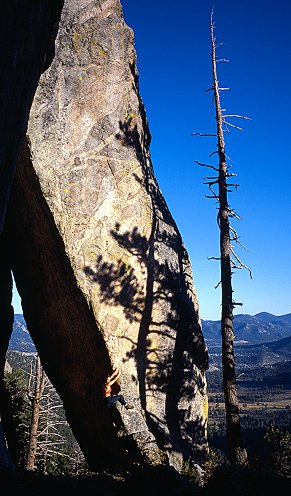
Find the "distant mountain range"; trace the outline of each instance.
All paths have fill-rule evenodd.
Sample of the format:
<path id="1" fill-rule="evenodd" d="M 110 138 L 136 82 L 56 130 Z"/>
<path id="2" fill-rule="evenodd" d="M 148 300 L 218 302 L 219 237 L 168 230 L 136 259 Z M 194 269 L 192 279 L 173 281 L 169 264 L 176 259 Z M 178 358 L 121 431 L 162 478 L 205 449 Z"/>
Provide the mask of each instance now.
<path id="1" fill-rule="evenodd" d="M 291 360 L 291 314 L 276 316 L 266 312 L 262 312 L 253 316 L 245 314 L 239 314 L 234 317 L 235 349 L 235 356 L 236 366 L 241 369 L 239 370 L 271 365 Z M 210 370 L 214 370 L 221 367 L 221 326 L 220 321 L 212 321 L 206 320 L 202 322 L 203 334 L 208 346 L 209 354 Z"/>
<path id="2" fill-rule="evenodd" d="M 291 314 L 276 316 L 266 312 L 262 312 L 253 316 L 245 314 L 239 314 L 234 317 L 235 344 L 251 345 L 265 343 L 278 340 L 287 337 L 291 336 Z M 215 345 L 220 345 L 221 341 L 221 326 L 220 321 L 202 320 L 202 324 L 203 334 L 207 342 L 209 347 Z"/>
<path id="3" fill-rule="evenodd" d="M 235 345 L 235 356 L 237 366 L 241 368 L 249 368 L 274 364 L 291 360 L 291 314 L 279 316 L 275 316 L 269 313 L 263 312 L 253 316 L 245 314 L 239 314 L 234 317 Z M 221 346 L 220 321 L 203 320 L 202 325 L 203 333 L 208 346 L 210 361 L 210 369 L 220 367 L 221 365 Z M 12 336 L 9 345 L 9 351 L 28 352 L 34 352 L 35 348 L 26 326 L 25 320 L 21 314 L 16 314 L 15 317 Z"/>
<path id="4" fill-rule="evenodd" d="M 279 363 L 291 361 L 291 336 L 279 340 L 266 343 L 248 346 L 241 346 L 239 345 L 235 347 L 235 353 L 236 365 L 239 367 L 253 368 L 254 367 L 260 367 L 268 365 L 273 365 Z"/>

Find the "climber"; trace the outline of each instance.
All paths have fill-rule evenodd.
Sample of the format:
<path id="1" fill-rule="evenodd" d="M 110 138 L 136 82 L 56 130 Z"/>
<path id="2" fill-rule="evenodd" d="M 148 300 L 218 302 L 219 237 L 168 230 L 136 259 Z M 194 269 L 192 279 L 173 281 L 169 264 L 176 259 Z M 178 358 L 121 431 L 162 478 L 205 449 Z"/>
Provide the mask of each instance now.
<path id="1" fill-rule="evenodd" d="M 127 403 L 123 395 L 121 394 L 115 395 L 111 395 L 112 390 L 111 386 L 116 382 L 120 375 L 120 371 L 116 369 L 115 369 L 112 374 L 108 376 L 105 383 L 104 394 L 104 398 L 107 406 L 110 407 L 116 403 L 118 401 L 128 410 L 130 410 L 134 408 L 133 406 Z"/>

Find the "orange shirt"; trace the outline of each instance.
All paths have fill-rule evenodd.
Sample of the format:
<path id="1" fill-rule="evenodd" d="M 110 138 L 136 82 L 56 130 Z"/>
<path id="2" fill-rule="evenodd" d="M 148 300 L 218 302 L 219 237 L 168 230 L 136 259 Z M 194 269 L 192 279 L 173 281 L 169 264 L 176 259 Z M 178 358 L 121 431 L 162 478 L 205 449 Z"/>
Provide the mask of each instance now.
<path id="1" fill-rule="evenodd" d="M 105 385 L 105 397 L 110 397 L 111 395 L 111 386 L 109 385 Z"/>

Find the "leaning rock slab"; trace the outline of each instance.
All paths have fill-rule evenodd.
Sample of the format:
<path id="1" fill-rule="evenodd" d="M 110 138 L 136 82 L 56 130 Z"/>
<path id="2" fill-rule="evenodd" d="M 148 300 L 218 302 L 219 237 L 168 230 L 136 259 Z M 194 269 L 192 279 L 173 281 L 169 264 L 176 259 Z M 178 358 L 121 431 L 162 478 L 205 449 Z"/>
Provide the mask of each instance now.
<path id="1" fill-rule="evenodd" d="M 133 32 L 124 22 L 120 2 L 116 0 L 65 2 L 53 65 L 41 78 L 30 116 L 27 143 L 19 164 L 8 228 L 12 265 L 28 326 L 47 372 L 62 397 L 69 422 L 92 468 L 105 461 L 125 454 L 154 463 L 160 463 L 162 450 L 177 453 L 171 459 L 202 456 L 206 449 L 207 398 L 204 372 L 207 365 L 207 353 L 201 331 L 198 306 L 189 259 L 178 230 L 157 184 L 149 154 L 150 136 L 144 108 L 139 92 Z M 122 372 L 116 387 L 135 408 L 134 413 L 118 407 L 111 418 L 102 401 L 102 389 L 106 375 L 116 367 Z"/>

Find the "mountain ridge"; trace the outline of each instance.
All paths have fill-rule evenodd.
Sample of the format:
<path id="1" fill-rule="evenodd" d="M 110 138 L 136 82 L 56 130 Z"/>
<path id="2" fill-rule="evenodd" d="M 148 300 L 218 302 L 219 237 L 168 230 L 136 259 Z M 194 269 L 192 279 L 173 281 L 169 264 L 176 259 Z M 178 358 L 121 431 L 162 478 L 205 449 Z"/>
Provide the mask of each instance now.
<path id="1" fill-rule="evenodd" d="M 270 366 L 276 364 L 283 364 L 291 360 L 291 314 L 287 314 L 280 316 L 275 316 L 267 312 L 262 312 L 253 316 L 246 314 L 240 314 L 234 317 L 234 327 L 236 336 L 235 343 L 235 349 L 236 365 L 242 370 L 248 370 L 258 367 Z M 205 339 L 208 346 L 210 367 L 210 371 L 220 369 L 221 365 L 221 350 L 220 321 L 202 321 L 202 328 Z M 9 351 L 14 351 L 24 353 L 31 353 L 36 352 L 34 344 L 28 332 L 25 320 L 22 314 L 15 314 L 13 330 L 9 345 Z"/>
<path id="2" fill-rule="evenodd" d="M 267 366 L 291 361 L 291 336 L 277 340 L 259 344 L 244 346 L 239 345 L 235 348 L 236 364 L 239 366 L 244 366 L 253 368 L 257 366 L 258 367 Z"/>
<path id="3" fill-rule="evenodd" d="M 286 314 L 279 316 L 274 315 L 267 312 L 261 312 L 253 316 L 248 314 L 239 314 L 234 316 L 234 332 L 236 337 L 235 340 L 236 344 L 252 345 L 265 343 L 277 340 L 291 336 L 291 313 Z M 221 325 L 220 321 L 202 320 L 202 329 L 205 339 L 209 345 L 220 345 L 221 340 L 220 331 Z"/>

